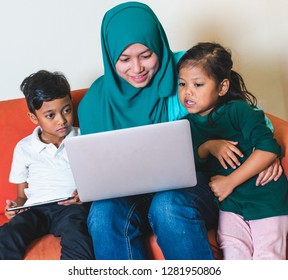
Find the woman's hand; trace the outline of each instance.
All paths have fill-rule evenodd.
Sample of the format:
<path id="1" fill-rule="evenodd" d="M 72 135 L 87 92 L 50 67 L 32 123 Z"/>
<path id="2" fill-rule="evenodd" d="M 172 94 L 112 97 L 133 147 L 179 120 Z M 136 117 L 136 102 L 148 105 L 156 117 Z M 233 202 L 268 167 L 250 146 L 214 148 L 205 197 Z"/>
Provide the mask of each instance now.
<path id="1" fill-rule="evenodd" d="M 239 143 L 237 142 L 225 140 L 208 140 L 199 147 L 198 152 L 199 156 L 203 158 L 207 157 L 208 155 L 207 151 L 208 152 L 219 160 L 220 164 L 226 169 L 228 168 L 227 164 L 233 168 L 234 169 L 241 164 L 237 156 L 242 157 L 244 157 L 243 156 L 242 152 L 235 146 Z"/>
<path id="2" fill-rule="evenodd" d="M 279 179 L 283 172 L 283 167 L 282 169 L 281 163 L 279 158 L 277 158 L 272 164 L 260 173 L 259 174 L 256 181 L 256 186 L 263 186 L 273 180 L 276 181 Z"/>

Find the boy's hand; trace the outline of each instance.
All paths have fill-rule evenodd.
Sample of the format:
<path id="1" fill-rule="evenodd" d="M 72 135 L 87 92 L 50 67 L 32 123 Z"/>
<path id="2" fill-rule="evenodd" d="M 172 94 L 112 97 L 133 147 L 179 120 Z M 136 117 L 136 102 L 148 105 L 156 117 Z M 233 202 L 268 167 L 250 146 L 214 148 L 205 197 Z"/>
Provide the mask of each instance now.
<path id="1" fill-rule="evenodd" d="M 17 206 L 17 203 L 14 201 L 10 200 L 6 200 L 5 215 L 9 220 L 16 216 L 19 212 L 19 210 L 11 211 L 6 211 L 6 209 Z"/>
<path id="2" fill-rule="evenodd" d="M 77 204 L 79 205 L 84 203 L 82 201 L 81 203 L 77 190 L 75 190 L 72 195 L 72 198 L 68 200 L 64 201 L 58 202 L 59 205 L 68 206 L 72 204 Z"/>

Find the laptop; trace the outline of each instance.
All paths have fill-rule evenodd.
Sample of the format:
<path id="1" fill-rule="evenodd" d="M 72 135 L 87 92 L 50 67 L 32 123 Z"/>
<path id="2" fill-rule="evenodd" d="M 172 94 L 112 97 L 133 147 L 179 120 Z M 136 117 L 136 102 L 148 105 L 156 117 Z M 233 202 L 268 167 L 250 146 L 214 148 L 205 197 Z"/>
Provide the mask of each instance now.
<path id="1" fill-rule="evenodd" d="M 178 121 L 147 125 L 79 136 L 65 139 L 64 142 L 68 157 L 76 184 L 80 200 L 86 202 L 162 191 L 195 186 L 197 183 L 190 127 L 189 120 L 178 120 Z"/>
<path id="2" fill-rule="evenodd" d="M 29 209 L 33 207 L 42 205 L 51 204 L 59 202 L 68 200 L 74 198 L 70 196 L 65 196 L 63 197 L 57 198 L 44 201 L 32 203 L 30 204 L 28 203 L 21 206 L 17 206 L 11 207 L 6 209 L 6 211 L 14 211 L 24 209 Z"/>

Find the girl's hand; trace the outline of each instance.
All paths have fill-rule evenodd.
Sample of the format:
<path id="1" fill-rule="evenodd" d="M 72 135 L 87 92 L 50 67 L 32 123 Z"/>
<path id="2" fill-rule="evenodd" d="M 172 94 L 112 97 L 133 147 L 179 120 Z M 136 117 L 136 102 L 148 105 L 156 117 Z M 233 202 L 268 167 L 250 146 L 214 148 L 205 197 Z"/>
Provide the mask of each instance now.
<path id="1" fill-rule="evenodd" d="M 68 206 L 73 204 L 77 204 L 79 205 L 84 203 L 82 201 L 81 203 L 77 190 L 75 190 L 72 195 L 72 198 L 68 200 L 64 201 L 58 202 L 59 205 Z"/>
<path id="2" fill-rule="evenodd" d="M 259 174 L 256 181 L 256 186 L 263 186 L 267 184 L 269 182 L 273 180 L 276 181 L 279 179 L 283 172 L 283 169 L 281 165 L 280 159 L 277 158 L 271 165 L 260 173 Z"/>
<path id="3" fill-rule="evenodd" d="M 228 169 L 227 164 L 235 170 L 236 166 L 240 166 L 240 162 L 238 159 L 237 154 L 239 157 L 243 157 L 243 156 L 242 152 L 235 146 L 239 143 L 237 142 L 225 140 L 210 140 L 205 143 L 206 144 L 210 154 L 217 158 L 223 167 L 223 168 Z"/>
<path id="4" fill-rule="evenodd" d="M 229 176 L 216 175 L 216 176 L 211 177 L 210 180 L 209 185 L 212 191 L 218 199 L 220 203 L 222 201 L 231 194 L 234 189 L 230 181 Z"/>

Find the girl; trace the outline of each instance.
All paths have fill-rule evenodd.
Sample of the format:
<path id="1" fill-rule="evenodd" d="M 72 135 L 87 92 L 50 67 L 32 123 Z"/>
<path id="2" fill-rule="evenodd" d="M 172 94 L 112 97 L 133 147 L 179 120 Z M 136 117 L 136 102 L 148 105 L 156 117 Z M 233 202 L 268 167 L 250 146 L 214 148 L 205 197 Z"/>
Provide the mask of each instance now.
<path id="1" fill-rule="evenodd" d="M 288 230 L 288 191 L 286 178 L 283 174 L 278 181 L 273 181 L 262 187 L 256 186 L 256 175 L 273 162 L 277 157 L 281 157 L 281 148 L 276 142 L 271 131 L 266 125 L 263 111 L 252 109 L 256 104 L 256 99 L 247 89 L 241 76 L 232 69 L 233 64 L 230 53 L 219 44 L 209 43 L 200 43 L 187 51 L 178 62 L 179 80 L 179 99 L 189 112 L 185 118 L 189 120 L 193 134 L 193 143 L 198 170 L 207 170 L 211 178 L 209 184 L 211 189 L 219 201 L 220 211 L 218 231 L 218 239 L 225 259 L 286 259 L 286 238 Z M 219 139 L 226 139 L 226 148 L 215 154 Z M 236 143 L 242 154 L 230 156 Z"/>

